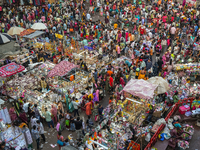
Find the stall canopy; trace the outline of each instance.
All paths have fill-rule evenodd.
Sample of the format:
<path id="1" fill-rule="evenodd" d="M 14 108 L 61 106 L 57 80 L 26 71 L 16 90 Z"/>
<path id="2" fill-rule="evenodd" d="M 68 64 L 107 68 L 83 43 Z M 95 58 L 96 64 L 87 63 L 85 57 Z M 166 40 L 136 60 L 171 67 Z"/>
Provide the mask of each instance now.
<path id="1" fill-rule="evenodd" d="M 153 77 L 147 80 L 148 82 L 152 84 L 157 85 L 156 91 L 154 91 L 158 94 L 162 94 L 168 91 L 170 87 L 169 88 L 169 83 L 161 77 L 155 76 L 157 77 Z"/>
<path id="2" fill-rule="evenodd" d="M 3 77 L 8 77 L 15 74 L 20 72 L 26 69 L 25 68 L 25 67 L 21 65 L 19 65 L 13 62 L 14 63 L 11 63 L 1 67 L 0 70 L 0 76 Z"/>
<path id="3" fill-rule="evenodd" d="M 153 98 L 154 92 L 154 91 L 157 87 L 157 85 L 152 84 L 142 79 L 139 80 L 135 79 L 131 79 L 126 85 L 123 89 L 123 91 L 127 92 L 135 96 L 137 96 L 141 98 L 148 99 Z"/>
<path id="4" fill-rule="evenodd" d="M 41 35 L 46 32 L 40 31 L 35 31 L 34 33 L 27 35 L 26 35 L 22 37 L 31 39 Z"/>
<path id="5" fill-rule="evenodd" d="M 71 71 L 71 69 L 78 67 L 80 66 L 74 64 L 67 61 L 62 61 L 54 67 L 48 74 L 48 77 L 60 76 L 64 76 L 65 75 L 70 71 Z"/>

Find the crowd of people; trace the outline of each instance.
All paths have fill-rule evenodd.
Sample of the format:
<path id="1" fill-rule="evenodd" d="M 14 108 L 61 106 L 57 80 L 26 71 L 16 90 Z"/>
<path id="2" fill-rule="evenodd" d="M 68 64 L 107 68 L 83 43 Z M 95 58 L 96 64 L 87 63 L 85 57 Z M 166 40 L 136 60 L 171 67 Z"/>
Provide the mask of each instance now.
<path id="1" fill-rule="evenodd" d="M 129 1 L 129 0 L 116 1 L 112 0 L 104 1 L 93 0 L 79 1 L 72 0 L 67 1 L 44 4 L 40 6 L 35 5 L 29 5 L 19 6 L 18 3 L 11 5 L 6 4 L 0 7 L 0 31 L 5 34 L 11 27 L 17 26 L 29 29 L 34 23 L 39 22 L 45 23 L 47 27 L 44 40 L 51 43 L 60 41 L 55 37 L 55 33 L 61 34 L 66 36 L 70 39 L 75 40 L 85 46 L 91 45 L 101 56 L 107 55 L 112 58 L 118 58 L 123 55 L 132 60 L 132 62 L 125 60 L 123 67 L 117 70 L 110 64 L 103 73 L 95 69 L 93 73 L 93 84 L 88 94 L 83 93 L 83 101 L 81 109 L 85 111 L 88 117 L 85 123 L 79 116 L 79 107 L 74 97 L 68 97 L 71 101 L 65 105 L 68 107 L 63 107 L 63 102 L 59 102 L 57 109 L 53 104 L 50 112 L 46 109 L 42 117 L 37 108 L 36 104 L 33 106 L 29 104 L 21 97 L 19 101 L 15 101 L 14 105 L 10 108 L 9 113 L 13 122 L 18 116 L 26 125 L 30 122 L 32 130 L 32 134 L 37 143 L 37 149 L 42 148 L 40 146 L 40 134 L 45 144 L 44 128 L 41 120 L 45 119 L 48 125 L 50 133 L 55 128 L 58 132 L 57 136 L 58 140 L 59 150 L 64 145 L 68 145 L 69 141 L 62 136 L 62 131 L 66 128 L 67 130 L 76 131 L 78 141 L 83 137 L 87 138 L 89 133 L 91 133 L 94 125 L 94 121 L 101 121 L 103 118 L 103 107 L 99 102 L 104 98 L 100 97 L 99 90 L 102 88 L 106 95 L 109 95 L 109 103 L 116 103 L 120 98 L 122 89 L 131 78 L 148 80 L 147 79 L 154 76 L 161 76 L 165 78 L 169 73 L 173 71 L 173 65 L 177 64 L 193 62 L 199 62 L 200 54 L 199 48 L 200 40 L 200 7 L 195 4 L 186 4 L 184 0 L 181 4 L 175 0 L 148 0 L 144 1 L 138 0 Z M 37 56 L 37 61 L 42 61 L 49 60 L 57 63 L 61 60 L 66 59 L 73 62 L 73 55 L 65 55 L 60 52 L 56 53 L 48 54 L 42 48 L 38 51 L 33 47 L 25 46 L 31 53 L 34 52 Z M 86 64 L 82 59 L 78 63 L 82 69 L 87 70 Z M 178 99 L 175 92 L 174 101 L 176 103 Z M 5 64 L 10 63 L 9 58 L 5 62 Z M 19 46 L 24 47 L 23 42 Z"/>

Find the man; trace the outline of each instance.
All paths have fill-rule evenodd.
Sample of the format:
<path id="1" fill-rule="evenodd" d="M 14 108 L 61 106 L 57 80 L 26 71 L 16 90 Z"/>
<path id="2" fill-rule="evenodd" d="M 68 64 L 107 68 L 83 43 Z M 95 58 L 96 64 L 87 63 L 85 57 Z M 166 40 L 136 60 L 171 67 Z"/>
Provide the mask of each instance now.
<path id="1" fill-rule="evenodd" d="M 35 115 L 38 120 L 40 120 L 40 115 L 39 111 L 37 107 L 37 104 L 34 104 L 34 109 Z"/>
<path id="2" fill-rule="evenodd" d="M 35 122 L 37 122 L 37 126 L 39 130 L 39 134 L 40 134 L 42 138 L 44 143 L 47 143 L 45 137 L 44 132 L 44 128 L 42 123 L 38 120 Z"/>
<path id="3" fill-rule="evenodd" d="M 147 71 L 152 67 L 152 63 L 150 59 L 149 58 L 146 65 L 146 69 Z"/>
<path id="4" fill-rule="evenodd" d="M 82 127 L 82 121 L 80 121 L 80 117 L 77 117 L 77 121 L 74 121 L 75 125 L 76 133 L 78 138 L 76 139 L 80 139 L 81 138 L 82 130 L 81 131 Z"/>
<path id="5" fill-rule="evenodd" d="M 73 99 L 72 103 L 74 108 L 74 117 L 76 117 L 76 113 L 79 117 L 78 108 L 78 103 L 76 102 L 77 98 L 76 100 L 74 96 L 73 98 Z"/>
<path id="6" fill-rule="evenodd" d="M 45 113 L 43 115 L 46 120 L 46 121 L 48 125 L 49 129 L 54 128 L 54 124 L 52 118 L 51 119 L 51 114 L 47 109 L 46 107 L 45 109 Z"/>
<path id="7" fill-rule="evenodd" d="M 90 132 L 91 134 L 92 128 L 94 124 L 90 116 L 88 116 L 88 118 L 86 122 L 87 126 L 87 132 Z"/>
<path id="8" fill-rule="evenodd" d="M 37 150 L 39 150 L 40 140 L 39 132 L 39 128 L 37 129 L 36 130 L 36 125 L 34 125 L 32 131 L 31 129 L 33 139 L 35 139 L 37 144 Z"/>

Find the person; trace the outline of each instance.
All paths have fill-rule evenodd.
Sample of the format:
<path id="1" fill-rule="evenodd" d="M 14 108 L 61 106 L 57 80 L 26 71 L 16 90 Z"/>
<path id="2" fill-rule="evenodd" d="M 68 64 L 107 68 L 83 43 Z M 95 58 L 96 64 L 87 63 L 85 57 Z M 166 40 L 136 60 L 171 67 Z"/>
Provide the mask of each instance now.
<path id="1" fill-rule="evenodd" d="M 98 109 L 99 105 L 98 102 L 95 102 L 94 104 L 92 113 L 94 118 L 95 118 L 95 121 L 99 120 L 97 119 L 96 119 L 98 115 Z"/>
<path id="2" fill-rule="evenodd" d="M 68 113 L 67 109 L 65 112 L 65 116 L 66 122 L 65 120 L 66 129 L 69 130 L 70 128 L 70 113 Z"/>
<path id="3" fill-rule="evenodd" d="M 47 124 L 48 124 L 49 130 L 50 132 L 51 130 L 50 129 L 53 128 L 54 130 L 54 125 L 53 121 L 51 117 L 52 115 L 47 109 L 46 107 L 45 110 L 45 111 L 43 115 L 46 120 Z"/>
<path id="4" fill-rule="evenodd" d="M 178 95 L 178 91 L 175 91 L 175 95 L 174 93 L 173 98 L 174 103 L 177 103 L 179 100 Z"/>
<path id="5" fill-rule="evenodd" d="M 91 110 L 92 100 L 90 99 L 91 100 L 87 103 L 86 103 L 84 107 L 86 107 L 86 115 L 88 116 L 92 114 Z"/>
<path id="6" fill-rule="evenodd" d="M 26 123 L 28 126 L 28 120 L 25 112 L 24 111 L 23 109 L 19 115 L 19 119 L 20 118 L 22 122 Z"/>
<path id="7" fill-rule="evenodd" d="M 103 105 L 99 105 L 98 111 L 100 119 L 100 122 L 103 118 L 103 114 L 101 113 L 103 113 L 103 109 L 105 109 L 101 106 Z"/>
<path id="8" fill-rule="evenodd" d="M 53 103 L 51 106 L 52 108 L 51 109 L 52 119 L 55 125 L 57 122 L 57 110 L 56 105 L 55 107 Z"/>
<path id="9" fill-rule="evenodd" d="M 32 129 L 34 125 L 37 125 L 37 118 L 34 116 L 36 115 L 32 116 L 30 120 L 31 124 Z"/>
<path id="10" fill-rule="evenodd" d="M 12 104 L 12 106 L 9 110 L 9 114 L 11 118 L 11 120 L 12 122 L 16 120 L 17 118 L 17 116 L 15 112 L 14 104 Z"/>
<path id="11" fill-rule="evenodd" d="M 57 135 L 57 139 L 61 141 L 62 142 L 64 142 L 64 136 L 63 138 L 62 134 L 60 130 Z M 57 142 L 59 149 L 60 150 L 63 145 L 61 145 L 58 143 Z"/>
<path id="12" fill-rule="evenodd" d="M 76 97 L 73 97 L 73 101 L 72 102 L 74 109 L 74 117 L 76 117 L 76 113 L 79 117 L 78 107 L 79 105 L 76 101 L 78 100 L 74 98 Z"/>
<path id="13" fill-rule="evenodd" d="M 74 121 L 75 125 L 76 132 L 77 136 L 77 139 L 80 139 L 81 138 L 82 130 L 81 132 L 82 126 L 82 120 L 81 122 L 80 117 L 77 117 L 77 121 Z"/>
<path id="14" fill-rule="evenodd" d="M 37 144 L 37 150 L 39 150 L 40 142 L 39 129 L 39 127 L 37 130 L 36 125 L 34 125 L 31 131 L 33 139 L 35 139 Z"/>
<path id="15" fill-rule="evenodd" d="M 23 109 L 25 113 L 28 113 L 28 110 L 29 102 L 26 102 L 26 100 L 24 100 Z"/>
<path id="16" fill-rule="evenodd" d="M 92 128 L 94 124 L 90 116 L 88 116 L 88 118 L 86 122 L 87 128 L 87 132 L 90 132 L 91 134 Z"/>
<path id="17" fill-rule="evenodd" d="M 38 108 L 37 109 L 37 104 L 34 104 L 34 108 L 35 116 L 39 121 L 40 119 L 40 114 Z"/>
<path id="18" fill-rule="evenodd" d="M 66 138 L 64 142 L 65 147 L 66 146 L 69 146 L 70 144 L 68 139 Z"/>
<path id="19" fill-rule="evenodd" d="M 47 143 L 45 137 L 44 132 L 44 128 L 42 123 L 38 120 L 36 121 L 37 123 L 37 128 L 39 128 L 39 134 L 40 134 L 42 138 L 44 143 Z"/>

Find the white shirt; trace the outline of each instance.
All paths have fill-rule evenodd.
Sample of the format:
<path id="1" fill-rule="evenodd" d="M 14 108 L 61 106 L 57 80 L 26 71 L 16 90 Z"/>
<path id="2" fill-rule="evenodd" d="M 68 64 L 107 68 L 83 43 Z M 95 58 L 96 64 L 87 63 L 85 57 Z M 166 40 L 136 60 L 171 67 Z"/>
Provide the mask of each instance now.
<path id="1" fill-rule="evenodd" d="M 72 101 L 72 103 L 74 107 L 74 109 L 78 109 L 78 103 L 74 101 Z"/>
<path id="2" fill-rule="evenodd" d="M 90 16 L 89 12 L 86 16 L 88 20 L 89 20 L 91 16 Z"/>
<path id="3" fill-rule="evenodd" d="M 28 108 L 29 102 L 25 103 L 24 102 L 23 109 L 25 112 L 26 113 L 28 113 Z"/>
<path id="4" fill-rule="evenodd" d="M 39 134 L 44 134 L 44 128 L 42 123 L 40 121 L 40 125 L 37 124 L 37 127 L 41 128 L 39 130 Z"/>

